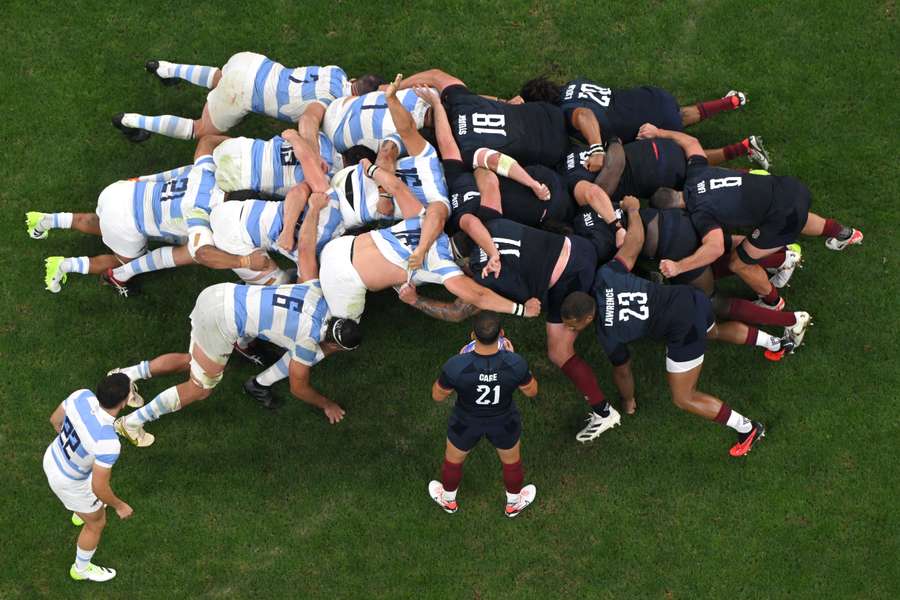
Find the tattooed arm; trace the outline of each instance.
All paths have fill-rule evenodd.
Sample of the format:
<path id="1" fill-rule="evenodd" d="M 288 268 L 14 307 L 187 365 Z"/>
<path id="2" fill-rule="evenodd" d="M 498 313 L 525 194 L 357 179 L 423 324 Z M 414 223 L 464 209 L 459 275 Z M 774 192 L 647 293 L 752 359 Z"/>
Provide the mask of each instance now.
<path id="1" fill-rule="evenodd" d="M 456 298 L 453 302 L 446 302 L 418 296 L 415 287 L 411 285 L 403 285 L 399 291 L 400 300 L 416 308 L 430 317 L 449 322 L 462 322 L 478 312 L 480 308 Z"/>

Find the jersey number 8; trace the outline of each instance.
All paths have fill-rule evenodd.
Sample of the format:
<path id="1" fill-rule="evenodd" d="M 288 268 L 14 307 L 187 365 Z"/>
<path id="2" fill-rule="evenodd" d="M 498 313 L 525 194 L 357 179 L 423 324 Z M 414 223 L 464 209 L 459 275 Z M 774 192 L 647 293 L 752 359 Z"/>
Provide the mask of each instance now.
<path id="1" fill-rule="evenodd" d="M 475 401 L 475 404 L 480 405 L 497 405 L 500 401 L 500 386 L 477 385 L 476 390 L 480 395 Z M 488 397 L 491 393 L 493 390 L 493 400 Z"/>

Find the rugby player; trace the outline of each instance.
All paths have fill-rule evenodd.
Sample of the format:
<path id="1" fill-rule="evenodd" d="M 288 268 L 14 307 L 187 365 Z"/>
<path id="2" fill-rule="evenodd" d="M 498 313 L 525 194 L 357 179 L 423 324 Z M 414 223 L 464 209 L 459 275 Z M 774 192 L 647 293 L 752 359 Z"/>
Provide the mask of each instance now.
<path id="1" fill-rule="evenodd" d="M 429 495 L 446 512 L 452 514 L 458 510 L 457 492 L 462 476 L 463 464 L 468 454 L 484 436 L 494 446 L 501 461 L 506 493 L 505 515 L 510 518 L 516 517 L 535 500 L 536 486 L 524 484 L 524 475 L 521 460 L 521 416 L 512 395 L 517 388 L 528 397 L 536 397 L 539 384 L 530 371 L 527 363 L 519 354 L 498 348 L 498 340 L 502 333 L 499 316 L 490 312 L 482 312 L 473 318 L 475 342 L 472 351 L 458 353 L 445 363 L 438 378 L 432 385 L 432 397 L 435 402 L 444 402 L 455 390 L 457 399 L 448 423 L 446 446 L 441 481 L 431 481 L 428 486 Z"/>
<path id="2" fill-rule="evenodd" d="M 135 292 L 135 287 L 127 284 L 134 275 L 190 264 L 195 261 L 213 269 L 246 268 L 261 271 L 273 269 L 275 263 L 262 251 L 240 256 L 230 254 L 198 242 L 209 237 L 208 212 L 222 201 L 223 193 L 215 187 L 214 163 L 210 153 L 217 140 L 205 138 L 198 143 L 194 164 L 161 173 L 113 183 L 103 190 L 98 199 L 96 213 L 46 213 L 31 211 L 26 214 L 26 228 L 31 239 L 46 239 L 51 228 L 76 229 L 82 232 L 102 237 L 104 244 L 114 253 L 90 257 L 48 257 L 45 262 L 45 285 L 47 290 L 58 294 L 69 273 L 100 274 L 103 281 L 125 296 Z M 153 250 L 147 250 L 150 241 L 158 241 L 168 244 Z"/>
<path id="3" fill-rule="evenodd" d="M 559 107 L 551 103 L 535 102 L 526 104 L 505 102 L 478 95 L 470 91 L 461 80 L 438 69 L 431 69 L 406 78 L 400 84 L 401 89 L 422 85 L 436 88 L 447 108 L 449 118 L 464 164 L 474 165 L 477 150 L 485 148 L 499 151 L 525 165 L 541 164 L 553 169 L 559 163 L 568 145 L 563 114 Z"/>
<path id="4" fill-rule="evenodd" d="M 145 68 L 168 86 L 183 80 L 211 90 L 199 120 L 169 115 L 147 116 L 134 113 L 121 113 L 113 117 L 113 124 L 132 142 L 141 142 L 149 138 L 152 132 L 181 139 L 198 139 L 204 136 L 222 134 L 236 125 L 249 113 L 263 114 L 283 121 L 297 122 L 303 113 L 312 106 L 326 107 L 337 98 L 349 95 L 360 95 L 376 89 L 382 81 L 375 75 L 365 75 L 357 79 L 349 79 L 343 70 L 336 66 L 313 66 L 288 68 L 260 54 L 249 52 L 242 52 L 231 56 L 221 69 L 209 66 L 181 64 L 158 60 L 147 61 Z"/>
<path id="5" fill-rule="evenodd" d="M 667 138 L 677 142 L 689 159 L 682 202 L 703 242 L 695 253 L 678 261 L 662 260 L 659 271 L 668 278 L 710 264 L 725 252 L 724 230 L 735 231 L 741 228 L 753 231 L 730 252 L 729 268 L 758 294 L 763 305 L 781 311 L 785 303 L 759 263 L 761 259 L 796 241 L 798 235 L 826 237 L 826 248 L 840 250 L 862 242 L 863 234 L 859 230 L 847 227 L 832 219 L 826 219 L 810 211 L 811 198 L 809 189 L 794 177 L 747 173 L 709 166 L 705 153 L 696 138 L 680 132 L 662 129 L 648 123 L 642 126 L 639 135 L 643 138 Z"/>
<path id="6" fill-rule="evenodd" d="M 51 489 L 68 510 L 73 511 L 72 523 L 83 526 L 77 538 L 75 563 L 70 567 L 69 576 L 75 580 L 108 581 L 116 576 L 115 569 L 98 566 L 91 562 L 106 524 L 106 506 L 112 506 L 121 520 L 132 516 L 134 510 L 116 495 L 110 487 L 111 471 L 120 454 L 120 443 L 112 425 L 116 416 L 128 401 L 131 393 L 131 383 L 125 374 L 114 374 L 106 377 L 98 384 L 96 395 L 88 389 L 78 390 L 69 395 L 51 414 L 50 421 L 58 435 L 46 449 L 43 460 L 43 468 Z"/>
<path id="7" fill-rule="evenodd" d="M 732 456 L 744 456 L 765 433 L 765 427 L 760 423 L 748 420 L 717 398 L 697 390 L 696 386 L 702 367 L 707 338 L 719 337 L 710 301 L 702 292 L 690 286 L 661 286 L 630 274 L 644 241 L 638 202 L 623 201 L 623 209 L 629 214 L 626 240 L 613 259 L 597 270 L 592 295 L 581 291 L 572 293 L 564 300 L 561 309 L 564 324 L 575 336 L 591 324 L 595 324 L 599 343 L 613 364 L 613 379 L 626 408 L 635 404 L 635 387 L 627 344 L 643 337 L 667 340 L 666 364 L 673 401 L 680 408 L 730 427 L 738 433 L 738 442 L 729 450 Z"/>
<path id="8" fill-rule="evenodd" d="M 746 93 L 730 90 L 723 98 L 681 107 L 669 92 L 657 87 L 645 86 L 626 89 L 613 89 L 601 86 L 587 79 L 576 79 L 561 86 L 542 75 L 525 83 L 519 95 L 527 102 L 542 101 L 560 106 L 565 115 L 565 121 L 570 133 L 590 145 L 589 167 L 593 172 L 600 168 L 594 161 L 600 161 L 603 153 L 603 143 L 606 138 L 617 137 L 625 143 L 635 140 L 642 124 L 648 122 L 667 129 L 680 131 L 685 127 L 701 121 L 723 111 L 735 110 L 747 103 Z M 741 147 L 733 146 L 732 150 L 740 154 L 748 154 L 757 150 L 741 143 Z"/>
<path id="9" fill-rule="evenodd" d="M 116 431 L 135 445 L 144 447 L 154 443 L 154 436 L 143 429 L 145 424 L 209 396 L 224 374 L 224 368 L 238 339 L 251 337 L 268 341 L 285 349 L 291 392 L 303 401 L 321 409 L 331 424 L 341 421 L 345 414 L 344 409 L 314 389 L 310 383 L 311 368 L 331 353 L 356 349 L 361 341 L 359 325 L 346 319 L 333 318 L 322 295 L 315 253 L 315 242 L 319 213 L 329 200 L 323 194 L 312 194 L 309 201 L 312 210 L 300 227 L 298 284 L 274 286 L 250 286 L 225 283 L 208 287 L 199 295 L 191 315 L 190 379 L 167 389 L 141 408 L 115 421 Z"/>

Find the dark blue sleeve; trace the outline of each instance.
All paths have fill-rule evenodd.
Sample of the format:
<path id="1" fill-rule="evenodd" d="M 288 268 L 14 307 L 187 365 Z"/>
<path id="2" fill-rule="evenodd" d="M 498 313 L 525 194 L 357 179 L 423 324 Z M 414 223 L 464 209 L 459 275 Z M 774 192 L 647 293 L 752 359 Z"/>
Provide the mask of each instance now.
<path id="1" fill-rule="evenodd" d="M 625 274 L 631 273 L 626 266 L 622 261 L 616 258 L 614 258 L 606 263 L 603 268 L 608 268 L 618 273 Z"/>
<path id="2" fill-rule="evenodd" d="M 514 357 L 514 361 L 513 365 L 517 383 L 515 384 L 519 387 L 529 384 L 533 380 L 533 376 L 525 359 L 516 353 L 511 353 L 512 357 Z"/>
<path id="3" fill-rule="evenodd" d="M 701 155 L 693 155 L 688 157 L 685 175 L 686 182 L 692 179 L 701 177 L 704 170 L 710 166 L 706 157 Z"/>
<path id="4" fill-rule="evenodd" d="M 707 211 L 702 209 L 693 211 L 689 215 L 691 221 L 700 238 L 704 237 L 711 231 L 715 229 L 723 229 L 721 224 Z"/>
<path id="5" fill-rule="evenodd" d="M 445 363 L 438 379 L 438 383 L 444 390 L 451 390 L 455 389 L 459 373 L 458 362 L 459 361 L 453 360 L 458 357 L 453 357 Z"/>

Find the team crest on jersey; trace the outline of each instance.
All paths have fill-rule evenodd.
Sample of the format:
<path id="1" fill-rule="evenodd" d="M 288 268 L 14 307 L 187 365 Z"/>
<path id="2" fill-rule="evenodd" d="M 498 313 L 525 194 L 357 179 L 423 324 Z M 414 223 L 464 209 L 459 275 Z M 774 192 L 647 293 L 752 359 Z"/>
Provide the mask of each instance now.
<path id="1" fill-rule="evenodd" d="M 753 239 L 757 239 L 758 238 L 760 234 L 760 230 L 758 229 L 754 229 L 751 235 L 752 240 Z"/>

